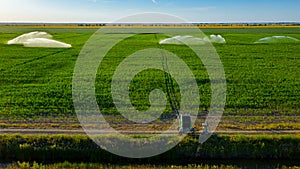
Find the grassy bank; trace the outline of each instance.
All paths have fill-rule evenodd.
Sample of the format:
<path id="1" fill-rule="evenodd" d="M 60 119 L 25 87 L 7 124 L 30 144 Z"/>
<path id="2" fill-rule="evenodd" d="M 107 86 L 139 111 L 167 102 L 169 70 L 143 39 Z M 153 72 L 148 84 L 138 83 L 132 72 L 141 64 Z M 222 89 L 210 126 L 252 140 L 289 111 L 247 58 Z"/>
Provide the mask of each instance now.
<path id="1" fill-rule="evenodd" d="M 49 136 L 31 136 L 9 135 L 0 135 L 0 160 L 6 162 L 18 161 L 39 162 L 48 163 L 69 161 L 72 162 L 88 162 L 113 163 L 117 161 L 121 164 L 188 164 L 192 162 L 196 163 L 204 159 L 277 159 L 300 160 L 300 136 L 283 135 L 279 136 L 246 136 L 242 135 L 228 136 L 214 136 L 202 145 L 198 144 L 196 139 L 191 138 L 187 138 L 174 148 L 171 150 L 159 156 L 146 159 L 127 159 L 111 154 L 100 148 L 91 140 L 86 136 L 69 136 L 65 135 Z M 100 136 L 103 137 L 112 137 L 110 136 Z"/>
<path id="2" fill-rule="evenodd" d="M 46 165 L 35 163 L 19 162 L 7 166 L 6 168 L 9 169 L 79 169 L 77 168 L 84 169 L 136 169 L 239 169 L 246 168 L 236 165 L 221 165 L 223 164 L 217 165 L 198 165 L 196 164 L 183 166 L 173 165 L 161 166 L 163 165 L 118 165 L 106 164 L 108 165 L 93 163 L 72 163 L 66 162 L 62 163 L 50 164 Z M 269 167 L 265 167 L 267 168 L 288 169 L 299 169 L 299 167 L 295 166 L 284 166 L 286 165 L 280 166 L 272 165 Z M 256 168 L 264 168 L 262 167 L 256 166 Z"/>
<path id="3" fill-rule="evenodd" d="M 58 169 L 63 169 L 61 168 L 70 169 L 78 169 L 76 168 L 85 169 L 117 169 L 115 168 L 122 169 L 131 169 L 135 168 L 142 169 L 237 169 L 240 167 L 231 166 L 219 165 L 221 166 L 215 165 L 210 166 L 208 165 L 196 165 L 178 166 L 174 165 L 166 166 L 146 165 L 122 165 L 124 166 L 117 165 L 113 165 L 109 164 L 107 165 L 92 163 L 80 163 L 80 164 L 64 162 L 65 163 L 60 163 L 56 164 L 46 165 L 35 163 L 30 164 L 30 163 L 23 162 L 23 163 L 19 162 L 8 166 L 7 169 Z"/>

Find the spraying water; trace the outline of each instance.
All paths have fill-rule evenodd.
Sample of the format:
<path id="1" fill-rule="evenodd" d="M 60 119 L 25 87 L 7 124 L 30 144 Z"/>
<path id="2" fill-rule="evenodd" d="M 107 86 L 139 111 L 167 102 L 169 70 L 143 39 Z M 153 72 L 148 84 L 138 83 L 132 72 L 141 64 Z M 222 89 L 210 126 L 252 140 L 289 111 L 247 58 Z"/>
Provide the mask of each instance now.
<path id="1" fill-rule="evenodd" d="M 257 43 L 255 44 L 270 43 L 288 43 L 299 42 L 300 40 L 296 38 L 288 36 L 274 36 L 270 37 L 267 37 L 260 39 L 254 43 Z"/>
<path id="2" fill-rule="evenodd" d="M 69 44 L 68 44 L 54 40 L 52 39 L 52 35 L 49 34 L 45 32 L 41 32 L 35 31 L 36 32 L 31 32 L 17 37 L 7 42 L 8 45 L 18 44 L 19 45 L 23 45 L 26 47 L 34 47 L 51 48 L 69 48 L 73 47 Z"/>
<path id="3" fill-rule="evenodd" d="M 226 43 L 225 37 L 224 39 L 221 35 L 210 35 L 209 37 L 199 38 L 200 37 L 186 36 L 173 36 L 175 37 L 165 39 L 160 41 L 159 44 L 164 44 L 181 45 L 185 45 L 183 44 L 192 45 L 203 45 L 207 43 L 217 43 L 222 44 Z"/>

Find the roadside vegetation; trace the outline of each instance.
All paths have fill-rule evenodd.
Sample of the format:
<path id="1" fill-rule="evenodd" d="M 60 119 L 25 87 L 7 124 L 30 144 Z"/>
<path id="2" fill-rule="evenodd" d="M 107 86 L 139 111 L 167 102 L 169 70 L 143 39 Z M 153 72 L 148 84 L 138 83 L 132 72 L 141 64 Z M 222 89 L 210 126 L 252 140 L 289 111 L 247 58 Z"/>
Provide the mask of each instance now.
<path id="1" fill-rule="evenodd" d="M 6 135 L 0 135 L 0 160 L 10 162 L 10 161 L 43 162 L 45 163 L 70 161 L 71 162 L 88 162 L 113 163 L 117 161 L 121 164 L 125 163 L 132 164 L 137 164 L 141 163 L 150 164 L 176 164 L 180 165 L 200 161 L 204 159 L 280 159 L 299 160 L 300 156 L 300 135 L 278 135 L 274 136 L 262 135 L 254 135 L 250 136 L 244 135 L 226 135 L 212 136 L 208 141 L 203 144 L 199 144 L 197 138 L 187 137 L 173 149 L 159 156 L 146 159 L 126 159 L 109 153 L 99 147 L 87 136 L 83 135 L 69 136 L 71 135 L 56 135 L 46 136 L 48 135 L 36 136 Z M 108 139 L 115 136 L 103 135 L 101 139 Z M 115 139 L 126 141 L 124 137 L 114 138 Z"/>
<path id="2" fill-rule="evenodd" d="M 35 163 L 30 163 L 22 162 L 24 163 L 19 162 L 15 163 L 8 166 L 7 169 L 78 169 L 76 168 L 85 169 L 117 169 L 115 168 L 122 169 L 131 169 L 135 168 L 142 169 L 239 169 L 240 167 L 229 166 L 223 165 L 218 166 L 216 165 L 194 165 L 180 166 L 172 165 L 168 166 L 152 165 L 122 165 L 124 166 L 118 165 L 110 165 L 112 164 L 106 165 L 94 163 L 82 163 L 78 164 L 74 163 L 69 163 L 67 162 L 55 164 L 46 165 Z"/>

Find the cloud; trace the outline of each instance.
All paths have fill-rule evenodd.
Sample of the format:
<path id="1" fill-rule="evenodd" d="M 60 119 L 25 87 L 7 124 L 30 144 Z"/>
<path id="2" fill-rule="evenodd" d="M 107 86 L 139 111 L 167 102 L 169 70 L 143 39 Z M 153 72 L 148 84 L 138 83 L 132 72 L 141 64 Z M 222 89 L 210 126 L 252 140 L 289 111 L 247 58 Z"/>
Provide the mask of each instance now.
<path id="1" fill-rule="evenodd" d="M 176 9 L 176 11 L 187 12 L 192 12 L 207 11 L 212 10 L 218 8 L 214 6 L 207 6 L 205 7 L 200 7 L 186 8 L 182 8 Z"/>
<path id="2" fill-rule="evenodd" d="M 157 1 L 156 0 L 152 0 L 153 3 L 157 4 Z"/>

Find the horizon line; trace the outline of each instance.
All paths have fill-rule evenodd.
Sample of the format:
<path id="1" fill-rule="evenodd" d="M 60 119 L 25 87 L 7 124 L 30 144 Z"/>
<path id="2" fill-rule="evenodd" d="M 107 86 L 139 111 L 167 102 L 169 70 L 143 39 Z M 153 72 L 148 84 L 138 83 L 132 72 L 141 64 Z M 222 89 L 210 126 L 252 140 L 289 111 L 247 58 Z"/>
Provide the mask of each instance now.
<path id="1" fill-rule="evenodd" d="M 6 24 L 15 24 L 17 25 L 24 24 L 28 25 L 33 24 L 53 24 L 65 24 L 69 25 L 74 24 L 300 24 L 300 21 L 259 21 L 255 22 L 253 21 L 249 22 L 245 21 L 227 22 L 197 22 L 175 23 L 154 23 L 141 23 L 135 22 L 137 23 L 132 22 L 124 23 L 119 22 L 121 23 L 115 22 L 117 23 L 109 22 L 36 22 L 18 21 L 4 22 L 0 21 L 0 23 L 1 25 Z"/>

